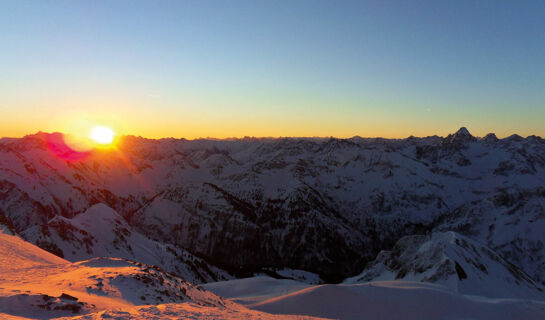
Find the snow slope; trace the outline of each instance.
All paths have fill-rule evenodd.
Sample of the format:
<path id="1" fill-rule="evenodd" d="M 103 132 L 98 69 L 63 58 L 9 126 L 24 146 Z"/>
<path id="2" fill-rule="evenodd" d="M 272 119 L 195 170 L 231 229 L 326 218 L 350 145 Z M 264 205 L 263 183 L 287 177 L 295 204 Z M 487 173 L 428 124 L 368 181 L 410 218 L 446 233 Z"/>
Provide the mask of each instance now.
<path id="1" fill-rule="evenodd" d="M 275 298 L 250 306 L 254 309 L 277 314 L 301 314 L 347 320 L 354 319 L 402 319 L 407 320 L 436 319 L 521 319 L 536 320 L 545 318 L 545 302 L 540 301 L 513 299 L 492 299 L 473 296 L 459 295 L 429 284 L 410 282 L 392 281 L 394 282 L 377 282 L 354 285 L 320 285 Z"/>
<path id="2" fill-rule="evenodd" d="M 208 283 L 203 285 L 204 288 L 218 295 L 244 305 L 250 305 L 282 295 L 310 287 L 310 285 L 297 281 L 286 279 L 276 279 L 266 276 L 257 276 L 255 277 L 210 283 Z"/>
<path id="3" fill-rule="evenodd" d="M 76 261 L 88 259 L 95 257 L 117 257 L 142 262 L 147 264 L 160 266 L 168 271 L 173 272 L 194 283 L 223 280 L 233 278 L 228 273 L 210 265 L 188 252 L 173 245 L 167 245 L 161 242 L 154 241 L 136 231 L 116 212 L 105 204 L 100 203 L 92 206 L 83 213 L 78 215 L 71 219 L 60 216 L 55 217 L 42 226 L 35 226 L 27 229 L 20 234 L 27 240 L 45 247 L 71 261 Z"/>
<path id="4" fill-rule="evenodd" d="M 460 294 L 440 285 L 407 281 L 382 281 L 359 284 L 323 285 L 310 286 L 301 284 L 295 285 L 292 281 L 258 277 L 207 284 L 204 286 L 213 292 L 221 294 L 233 301 L 245 302 L 249 308 L 276 314 L 291 314 L 308 315 L 346 320 L 357 319 L 401 319 L 408 320 L 435 319 L 493 319 L 504 320 L 519 319 L 536 320 L 545 318 L 545 301 L 514 299 L 497 299 Z"/>
<path id="5" fill-rule="evenodd" d="M 65 319 L 103 319 L 107 318 L 124 319 L 178 319 L 182 318 L 193 319 L 270 319 L 283 318 L 261 312 L 249 310 L 203 289 L 157 267 L 118 258 L 99 258 L 73 263 L 66 261 L 14 236 L 1 233 L 0 238 L 0 318 L 5 319 L 23 318 L 40 319 L 60 318 Z M 294 317 L 288 319 L 308 319 L 308 317 Z"/>
<path id="6" fill-rule="evenodd" d="M 0 269 L 3 271 L 9 271 L 38 266 L 42 267 L 50 265 L 65 265 L 71 263 L 59 257 L 30 244 L 18 237 L 5 232 L 0 232 L 0 252 L 2 253 L 0 256 Z"/>
<path id="7" fill-rule="evenodd" d="M 110 310 L 74 317 L 60 318 L 58 319 L 88 320 L 111 319 L 121 320 L 148 319 L 173 320 L 187 319 L 188 320 L 238 320 L 242 319 L 249 320 L 319 320 L 324 318 L 313 317 L 309 316 L 275 315 L 248 309 L 241 307 L 234 307 L 221 309 L 193 303 L 184 303 L 180 304 L 163 304 L 155 306 L 138 306 L 126 308 L 122 310 Z"/>

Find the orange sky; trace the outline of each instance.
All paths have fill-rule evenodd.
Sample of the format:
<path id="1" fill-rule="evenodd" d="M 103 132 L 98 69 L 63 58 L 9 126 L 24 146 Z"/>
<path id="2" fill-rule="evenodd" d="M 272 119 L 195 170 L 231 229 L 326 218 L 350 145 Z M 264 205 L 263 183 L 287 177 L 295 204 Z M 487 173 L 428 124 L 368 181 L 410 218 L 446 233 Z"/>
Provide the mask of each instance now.
<path id="1" fill-rule="evenodd" d="M 151 138 L 172 137 L 176 138 L 266 136 L 353 136 L 398 138 L 410 136 L 446 135 L 465 125 L 477 137 L 492 131 L 501 137 L 512 134 L 545 136 L 545 89 L 545 25 L 543 21 L 545 6 L 540 2 L 478 4 L 471 2 L 445 2 L 431 6 L 421 3 L 368 3 L 364 1 L 333 5 L 329 2 L 315 2 L 311 10 L 301 2 L 251 2 L 244 4 L 193 2 L 176 2 L 165 4 L 82 1 L 32 2 L 0 2 L 0 136 L 21 136 L 41 131 L 86 135 L 90 124 L 109 125 L 119 134 L 133 134 Z"/>

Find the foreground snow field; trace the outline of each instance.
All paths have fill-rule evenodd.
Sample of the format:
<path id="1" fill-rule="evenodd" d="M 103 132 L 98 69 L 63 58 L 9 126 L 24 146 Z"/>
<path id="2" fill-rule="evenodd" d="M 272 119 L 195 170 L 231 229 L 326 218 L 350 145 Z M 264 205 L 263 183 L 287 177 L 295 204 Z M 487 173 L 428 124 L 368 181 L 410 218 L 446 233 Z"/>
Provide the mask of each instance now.
<path id="1" fill-rule="evenodd" d="M 247 279 L 227 281 L 203 285 L 209 290 L 237 302 L 245 304 L 249 308 L 276 314 L 296 314 L 348 320 L 353 319 L 484 319 L 545 319 L 545 301 L 489 298 L 459 294 L 439 285 L 418 282 L 402 281 L 383 281 L 360 284 L 322 285 L 300 285 L 288 280 L 278 280 L 266 277 L 257 277 Z"/>
<path id="2" fill-rule="evenodd" d="M 120 319 L 293 319 L 312 319 L 306 316 L 277 316 L 249 309 L 220 297 L 195 285 L 155 267 L 118 258 L 97 258 L 76 263 L 72 263 L 51 254 L 23 240 L 16 236 L 0 233 L 0 319 Z"/>

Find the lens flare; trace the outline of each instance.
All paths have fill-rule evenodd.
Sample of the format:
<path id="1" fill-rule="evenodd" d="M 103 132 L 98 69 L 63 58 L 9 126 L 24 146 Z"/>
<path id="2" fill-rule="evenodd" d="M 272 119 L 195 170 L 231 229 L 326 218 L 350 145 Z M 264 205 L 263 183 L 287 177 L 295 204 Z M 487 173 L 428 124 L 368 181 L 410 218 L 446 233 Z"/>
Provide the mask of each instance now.
<path id="1" fill-rule="evenodd" d="M 67 144 L 68 136 L 58 133 L 54 133 L 52 134 L 45 134 L 44 138 L 46 145 L 50 152 L 58 158 L 63 160 L 70 161 L 78 161 L 86 159 L 90 155 L 90 151 L 83 151 L 77 150 Z"/>

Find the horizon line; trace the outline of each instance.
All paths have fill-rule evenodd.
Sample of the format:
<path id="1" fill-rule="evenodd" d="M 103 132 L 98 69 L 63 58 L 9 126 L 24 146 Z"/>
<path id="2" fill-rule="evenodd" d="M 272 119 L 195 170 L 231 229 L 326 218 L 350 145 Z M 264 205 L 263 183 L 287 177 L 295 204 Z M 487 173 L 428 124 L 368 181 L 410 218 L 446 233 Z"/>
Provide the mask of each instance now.
<path id="1" fill-rule="evenodd" d="M 411 138 L 418 138 L 420 139 L 437 137 L 438 138 L 445 138 L 458 132 L 465 128 L 472 137 L 484 139 L 487 135 L 494 135 L 499 139 L 504 139 L 517 136 L 526 139 L 532 137 L 543 139 L 541 136 L 533 134 L 524 137 L 516 133 L 499 137 L 495 133 L 491 132 L 483 136 L 473 136 L 465 127 L 461 127 L 460 129 L 446 136 L 441 136 L 436 134 L 424 136 L 417 136 L 411 135 L 401 138 L 387 137 L 377 136 L 373 137 L 369 136 L 365 137 L 358 135 L 347 137 L 340 137 L 331 135 L 329 136 L 246 136 L 218 138 L 214 137 L 198 137 L 194 138 L 178 137 L 165 137 L 151 138 L 135 134 L 124 134 L 118 135 L 118 138 L 130 137 L 151 140 L 168 140 L 172 139 L 177 140 L 195 141 L 200 140 L 229 141 L 251 139 L 310 139 L 332 139 L 347 140 L 359 138 L 362 139 L 373 139 L 396 140 L 403 140 Z M 69 134 L 57 131 L 52 132 L 38 131 L 36 133 L 26 134 L 22 136 L 6 136 L 0 137 L 0 139 L 21 139 L 27 137 L 43 134 L 52 134 L 71 135 Z"/>

